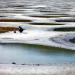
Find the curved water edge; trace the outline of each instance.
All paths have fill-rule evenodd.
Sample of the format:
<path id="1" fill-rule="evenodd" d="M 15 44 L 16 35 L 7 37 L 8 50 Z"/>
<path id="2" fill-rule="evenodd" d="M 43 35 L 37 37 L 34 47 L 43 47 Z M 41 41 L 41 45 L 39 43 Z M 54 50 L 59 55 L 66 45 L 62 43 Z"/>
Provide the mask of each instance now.
<path id="1" fill-rule="evenodd" d="M 57 64 L 61 64 L 66 63 L 64 64 L 74 63 L 75 61 L 74 57 L 75 59 L 75 51 L 67 50 L 65 49 L 52 47 L 39 45 L 24 44 L 16 44 L 18 43 L 14 44 L 15 43 L 11 44 L 12 43 L 7 44 L 3 43 L 5 44 L 0 44 L 0 56 L 1 56 L 0 60 L 0 64 L 12 64 L 16 65 L 14 64 L 19 65 L 29 65 L 27 64 L 32 65 L 44 65 Z"/>

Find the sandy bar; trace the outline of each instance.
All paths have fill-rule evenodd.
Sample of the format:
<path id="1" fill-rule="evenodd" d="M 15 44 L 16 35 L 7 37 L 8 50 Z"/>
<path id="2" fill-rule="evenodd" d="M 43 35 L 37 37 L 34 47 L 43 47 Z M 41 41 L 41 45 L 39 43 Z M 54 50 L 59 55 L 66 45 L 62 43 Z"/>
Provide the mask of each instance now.
<path id="1" fill-rule="evenodd" d="M 75 75 L 75 64 L 58 64 L 44 65 L 22 65 L 8 64 L 0 64 L 0 75 Z"/>

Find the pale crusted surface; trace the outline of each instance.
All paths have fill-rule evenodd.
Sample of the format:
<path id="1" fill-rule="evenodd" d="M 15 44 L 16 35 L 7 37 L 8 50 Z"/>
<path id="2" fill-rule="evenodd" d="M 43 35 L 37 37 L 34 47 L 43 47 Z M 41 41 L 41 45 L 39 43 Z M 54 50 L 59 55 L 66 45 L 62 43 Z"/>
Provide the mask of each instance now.
<path id="1" fill-rule="evenodd" d="M 75 37 L 75 32 L 61 32 L 49 31 L 35 30 L 26 30 L 22 33 L 18 32 L 14 33 L 15 32 L 9 32 L 0 34 L 0 43 L 22 43 L 31 44 L 42 45 L 56 47 L 64 48 L 69 49 L 75 50 L 75 44 L 73 44 L 68 41 L 67 40 L 67 39 L 71 39 Z M 67 37 L 67 38 L 64 37 L 68 36 Z M 68 37 L 71 36 L 70 38 Z"/>
<path id="2" fill-rule="evenodd" d="M 54 64 L 50 65 L 38 65 L 40 66 L 36 65 L 14 65 L 8 64 L 10 65 L 6 64 L 0 64 L 0 75 L 75 75 L 75 65 L 73 64 L 66 64 L 56 65 L 58 64 L 54 65 L 56 64 L 52 65 Z"/>

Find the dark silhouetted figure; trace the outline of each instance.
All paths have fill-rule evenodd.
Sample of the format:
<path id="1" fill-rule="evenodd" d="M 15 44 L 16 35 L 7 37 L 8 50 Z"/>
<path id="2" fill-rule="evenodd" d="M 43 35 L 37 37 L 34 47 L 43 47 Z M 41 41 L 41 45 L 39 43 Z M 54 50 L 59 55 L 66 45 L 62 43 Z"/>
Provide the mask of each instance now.
<path id="1" fill-rule="evenodd" d="M 12 64 L 17 64 L 14 62 L 12 62 Z"/>
<path id="2" fill-rule="evenodd" d="M 20 26 L 19 27 L 19 32 L 22 33 L 24 29 Z"/>

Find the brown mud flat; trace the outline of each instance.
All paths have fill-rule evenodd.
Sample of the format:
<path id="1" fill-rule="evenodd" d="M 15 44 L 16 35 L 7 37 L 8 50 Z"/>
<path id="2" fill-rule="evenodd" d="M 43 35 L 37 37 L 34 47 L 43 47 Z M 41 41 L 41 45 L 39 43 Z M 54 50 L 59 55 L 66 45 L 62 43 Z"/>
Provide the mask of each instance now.
<path id="1" fill-rule="evenodd" d="M 15 27 L 0 27 L 0 33 L 2 33 L 10 31 L 18 31 L 19 29 Z"/>
<path id="2" fill-rule="evenodd" d="M 0 19 L 0 22 L 33 22 L 31 20 L 23 19 Z"/>

